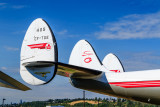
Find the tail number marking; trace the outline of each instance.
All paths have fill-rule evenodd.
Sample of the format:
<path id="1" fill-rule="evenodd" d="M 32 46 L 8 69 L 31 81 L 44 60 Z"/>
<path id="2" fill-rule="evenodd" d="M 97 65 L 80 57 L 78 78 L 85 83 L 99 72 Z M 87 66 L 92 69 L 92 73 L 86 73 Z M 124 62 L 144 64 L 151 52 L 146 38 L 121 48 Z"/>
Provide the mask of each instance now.
<path id="1" fill-rule="evenodd" d="M 92 60 L 92 58 L 88 56 L 92 55 L 94 54 L 89 51 L 84 51 L 82 56 L 84 56 L 82 57 L 86 56 L 88 57 L 84 59 L 85 64 L 86 63 L 90 63 Z"/>
<path id="2" fill-rule="evenodd" d="M 84 61 L 86 63 L 90 63 L 92 61 L 91 57 L 87 57 L 89 58 L 85 58 Z"/>

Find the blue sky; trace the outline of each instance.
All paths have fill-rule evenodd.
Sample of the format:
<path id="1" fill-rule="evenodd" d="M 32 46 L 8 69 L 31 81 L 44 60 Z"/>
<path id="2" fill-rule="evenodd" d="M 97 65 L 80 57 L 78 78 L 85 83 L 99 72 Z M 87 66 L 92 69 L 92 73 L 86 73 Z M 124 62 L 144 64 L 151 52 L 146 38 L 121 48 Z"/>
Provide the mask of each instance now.
<path id="1" fill-rule="evenodd" d="M 20 76 L 19 72 L 20 56 L 20 50 L 23 38 L 28 27 L 33 20 L 40 17 L 47 21 L 51 27 L 55 35 L 58 45 L 59 57 L 59 61 L 62 62 L 68 63 L 68 60 L 73 47 L 79 39 L 86 39 L 92 44 L 100 59 L 103 60 L 106 54 L 113 53 L 117 55 L 121 60 L 125 67 L 126 71 L 140 70 L 151 69 L 156 69 L 160 68 L 160 23 L 160 0 L 92 0 L 75 0 L 56 0 L 58 1 L 52 0 L 22 0 L 0 0 L 0 57 L 1 61 L 0 65 L 0 69 L 4 72 L 27 85 L 33 89 L 31 91 L 23 92 L 15 90 L 3 88 L 0 87 L 0 101 L 4 97 L 7 103 L 14 102 L 19 102 L 21 98 L 26 101 L 41 100 L 46 100 L 50 98 L 73 98 L 82 97 L 82 90 L 74 88 L 70 84 L 68 79 L 60 76 L 56 76 L 54 80 L 48 84 L 43 86 L 32 86 L 24 83 Z M 86 91 L 86 97 L 90 98 L 97 97 L 107 97 L 107 96 Z"/>

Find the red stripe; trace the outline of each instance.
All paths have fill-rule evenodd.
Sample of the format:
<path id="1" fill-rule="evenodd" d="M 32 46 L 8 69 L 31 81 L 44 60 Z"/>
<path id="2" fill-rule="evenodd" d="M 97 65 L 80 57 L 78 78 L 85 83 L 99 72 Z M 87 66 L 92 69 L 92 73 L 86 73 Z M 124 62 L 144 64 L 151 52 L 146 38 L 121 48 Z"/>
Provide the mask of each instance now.
<path id="1" fill-rule="evenodd" d="M 51 49 L 51 48 L 50 44 L 46 43 L 39 43 L 41 44 L 36 44 L 26 45 L 28 46 L 32 49 L 36 48 L 43 49 Z"/>
<path id="2" fill-rule="evenodd" d="M 127 88 L 135 88 L 148 87 L 160 87 L 160 80 L 155 80 L 157 81 L 141 81 L 127 82 L 112 82 L 108 83 L 113 85 L 122 87 Z"/>
<path id="3" fill-rule="evenodd" d="M 110 71 L 118 73 L 119 72 L 121 71 L 119 70 L 110 70 Z"/>

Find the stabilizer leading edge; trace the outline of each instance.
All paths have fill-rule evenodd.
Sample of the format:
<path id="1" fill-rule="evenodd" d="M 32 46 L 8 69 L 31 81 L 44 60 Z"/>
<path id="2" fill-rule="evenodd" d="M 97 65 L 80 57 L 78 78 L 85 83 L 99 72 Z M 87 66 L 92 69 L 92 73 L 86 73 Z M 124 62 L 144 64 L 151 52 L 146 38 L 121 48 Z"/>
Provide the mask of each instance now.
<path id="1" fill-rule="evenodd" d="M 9 88 L 16 89 L 24 91 L 30 90 L 30 88 L 24 85 L 11 77 L 0 71 L 0 86 L 3 87 Z"/>

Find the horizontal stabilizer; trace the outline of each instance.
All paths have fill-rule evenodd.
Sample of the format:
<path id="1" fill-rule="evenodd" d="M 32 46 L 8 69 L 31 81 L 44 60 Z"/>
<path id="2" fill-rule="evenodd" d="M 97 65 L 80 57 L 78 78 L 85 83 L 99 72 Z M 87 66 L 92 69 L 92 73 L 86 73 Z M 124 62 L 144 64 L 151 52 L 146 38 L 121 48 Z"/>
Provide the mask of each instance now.
<path id="1" fill-rule="evenodd" d="M 52 66 L 56 64 L 58 65 L 58 69 L 57 74 L 62 76 L 76 78 L 83 78 L 94 77 L 102 73 L 103 72 L 87 68 L 77 66 L 68 64 L 61 63 L 59 62 L 57 63 L 49 61 L 37 61 L 35 62 L 27 62 L 23 64 L 23 66 L 28 67 L 38 67 L 36 68 L 47 67 Z"/>
<path id="2" fill-rule="evenodd" d="M 54 66 L 55 63 L 50 61 L 35 61 L 33 62 L 26 62 L 22 64 L 23 66 L 28 67 L 47 67 Z"/>
<path id="3" fill-rule="evenodd" d="M 102 72 L 103 71 L 100 71 L 92 69 L 81 67 L 73 65 L 61 63 L 59 61 L 58 65 L 58 69 L 57 74 L 62 76 L 76 78 L 83 78 L 87 79 L 92 78 L 99 76 Z"/>
<path id="4" fill-rule="evenodd" d="M 16 89 L 24 91 L 31 90 L 30 88 L 24 85 L 11 77 L 0 71 L 0 86 L 3 87 L 9 88 Z"/>
<path id="5" fill-rule="evenodd" d="M 39 68 L 52 66 L 56 64 L 58 65 L 58 69 L 57 74 L 62 76 L 76 78 L 92 78 L 101 74 L 103 72 L 87 68 L 82 67 L 69 64 L 66 64 L 58 62 L 59 63 L 48 61 L 37 61 L 35 62 L 27 62 L 23 64 L 23 66 L 28 67 L 34 67 Z"/>

